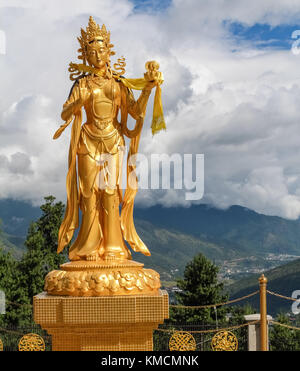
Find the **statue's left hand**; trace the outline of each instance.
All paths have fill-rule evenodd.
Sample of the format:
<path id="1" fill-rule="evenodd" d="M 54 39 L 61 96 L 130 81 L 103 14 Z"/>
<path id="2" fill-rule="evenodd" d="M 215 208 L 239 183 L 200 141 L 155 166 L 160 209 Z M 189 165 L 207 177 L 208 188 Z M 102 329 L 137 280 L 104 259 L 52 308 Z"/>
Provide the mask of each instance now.
<path id="1" fill-rule="evenodd" d="M 145 90 L 151 90 L 158 85 L 159 85 L 159 82 L 156 80 L 152 81 L 148 81 L 145 87 Z"/>
<path id="2" fill-rule="evenodd" d="M 144 75 L 144 77 L 147 82 L 146 86 L 145 87 L 146 90 L 150 90 L 154 87 L 159 85 L 162 84 L 163 80 L 163 78 L 162 74 L 159 70 L 159 64 L 155 61 L 148 61 L 145 66 L 147 71 Z"/>

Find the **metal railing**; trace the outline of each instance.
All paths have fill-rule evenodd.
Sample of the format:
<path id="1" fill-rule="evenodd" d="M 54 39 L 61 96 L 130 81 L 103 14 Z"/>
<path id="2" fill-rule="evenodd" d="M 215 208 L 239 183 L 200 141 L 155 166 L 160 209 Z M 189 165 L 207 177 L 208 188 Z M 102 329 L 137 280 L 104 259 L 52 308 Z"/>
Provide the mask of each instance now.
<path id="1" fill-rule="evenodd" d="M 267 319 L 267 294 L 272 295 L 286 300 L 299 301 L 299 299 L 289 297 L 267 290 L 267 278 L 262 274 L 259 278 L 259 290 L 256 291 L 242 297 L 214 304 L 190 306 L 170 304 L 170 308 L 187 309 L 192 311 L 198 309 L 214 308 L 231 304 L 248 299 L 258 294 L 260 298 L 260 316 L 259 320 L 243 323 L 228 323 L 224 322 L 216 325 L 207 325 L 200 323 L 166 323 L 160 326 L 153 334 L 154 350 L 168 350 L 170 338 L 176 333 L 189 333 L 193 338 L 195 342 L 195 350 L 211 350 L 212 341 L 215 335 L 223 333 L 228 334 L 233 332 L 239 336 L 239 348 L 246 351 L 247 339 L 247 326 L 260 324 L 260 350 L 264 351 L 268 351 L 268 322 L 272 324 L 295 330 L 300 330 L 300 328 L 286 324 Z M 14 351 L 18 350 L 20 339 L 27 334 L 36 334 L 43 338 L 45 348 L 44 350 L 51 351 L 51 337 L 38 325 L 23 327 L 0 327 L 0 350 L 9 351 Z M 9 302 L 10 305 L 15 305 L 22 306 L 24 304 L 17 303 Z"/>

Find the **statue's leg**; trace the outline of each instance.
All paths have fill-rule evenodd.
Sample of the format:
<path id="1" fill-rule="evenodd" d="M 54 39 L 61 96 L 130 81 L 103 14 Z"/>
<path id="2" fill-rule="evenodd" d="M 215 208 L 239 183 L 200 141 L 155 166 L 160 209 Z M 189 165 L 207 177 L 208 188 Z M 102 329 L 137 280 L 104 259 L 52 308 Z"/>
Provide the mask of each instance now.
<path id="1" fill-rule="evenodd" d="M 98 165 L 96 161 L 91 158 L 88 154 L 83 155 L 79 154 L 78 157 L 78 172 L 79 180 L 80 202 L 80 208 L 82 212 L 82 218 L 79 233 L 77 239 L 71 247 L 69 253 L 69 258 L 72 260 L 80 259 L 91 260 L 97 260 L 99 256 L 102 239 L 102 234 L 101 225 L 99 221 L 99 209 L 100 207 L 99 192 L 94 183 L 98 173 Z"/>
<path id="2" fill-rule="evenodd" d="M 106 165 L 106 172 L 108 175 L 104 189 L 102 191 L 101 203 L 102 207 L 102 225 L 104 244 L 105 249 L 104 256 L 105 260 L 122 259 L 127 259 L 131 256 L 124 241 L 121 229 L 119 209 L 120 201 L 117 185 L 119 178 L 119 153 L 110 155 Z"/>

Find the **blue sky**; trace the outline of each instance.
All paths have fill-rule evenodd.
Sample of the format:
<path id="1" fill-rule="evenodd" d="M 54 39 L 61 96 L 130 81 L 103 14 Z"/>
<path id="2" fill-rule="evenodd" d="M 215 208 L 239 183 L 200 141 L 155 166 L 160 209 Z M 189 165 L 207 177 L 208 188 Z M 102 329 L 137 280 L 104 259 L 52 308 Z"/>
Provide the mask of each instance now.
<path id="1" fill-rule="evenodd" d="M 282 24 L 278 26 L 274 27 L 266 23 L 262 24 L 258 23 L 250 26 L 239 22 L 224 21 L 223 23 L 224 27 L 228 30 L 230 35 L 238 45 L 240 45 L 246 42 L 254 47 L 258 49 L 274 48 L 277 49 L 290 49 L 292 44 L 296 40 L 292 37 L 292 33 L 296 30 L 300 29 L 300 25 Z M 172 0 L 130 0 L 135 4 L 134 12 L 161 12 L 167 9 L 172 4 Z"/>
<path id="2" fill-rule="evenodd" d="M 252 26 L 247 26 L 240 23 L 234 22 L 232 23 L 228 22 L 224 22 L 224 26 L 227 27 L 233 37 L 238 44 L 247 41 L 253 43 L 253 47 L 254 46 L 259 49 L 269 48 L 286 49 L 290 49 L 292 43 L 296 40 L 292 38 L 292 34 L 295 30 L 300 29 L 300 25 L 283 25 L 272 27 L 267 24 L 256 24 Z"/>
<path id="3" fill-rule="evenodd" d="M 173 0 L 132 0 L 135 6 L 135 11 L 161 11 L 169 7 L 172 1 Z"/>

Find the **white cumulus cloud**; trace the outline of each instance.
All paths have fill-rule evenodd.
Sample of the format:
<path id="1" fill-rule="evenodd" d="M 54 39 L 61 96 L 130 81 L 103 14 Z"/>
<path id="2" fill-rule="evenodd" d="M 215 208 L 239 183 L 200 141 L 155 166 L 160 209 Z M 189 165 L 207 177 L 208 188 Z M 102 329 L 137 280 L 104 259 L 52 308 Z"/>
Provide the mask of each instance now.
<path id="1" fill-rule="evenodd" d="M 110 30 L 117 57 L 126 56 L 128 77 L 143 76 L 145 61 L 158 60 L 165 79 L 162 89 L 167 131 L 152 137 L 150 127 L 152 102 L 150 102 L 140 146 L 142 152 L 149 157 L 153 153 L 203 153 L 205 158 L 205 196 L 200 202 L 208 202 L 220 207 L 240 204 L 260 212 L 294 219 L 300 216 L 300 136 L 299 125 L 300 81 L 299 58 L 289 50 L 257 49 L 248 42 L 237 45 L 227 26 L 227 22 L 237 22 L 250 26 L 260 22 L 273 26 L 300 23 L 300 2 L 291 0 L 281 1 L 270 0 L 258 1 L 233 0 L 229 2 L 218 0 L 173 0 L 169 8 L 161 12 L 135 11 L 133 3 L 128 0 L 47 1 L 43 0 L 3 0 L 0 5 L 1 27 L 6 37 L 6 55 L 0 55 L 1 92 L 0 109 L 0 196 L 30 200 L 38 204 L 46 194 L 54 194 L 58 199 L 65 200 L 65 181 L 70 130 L 66 130 L 59 140 L 53 141 L 52 136 L 61 123 L 60 112 L 71 86 L 67 73 L 68 62 L 77 60 L 77 38 L 81 27 L 86 27 L 90 15 Z M 188 205 L 184 198 L 185 191 L 150 191 L 139 192 L 138 202 L 148 205 L 158 203 L 166 205 Z"/>

